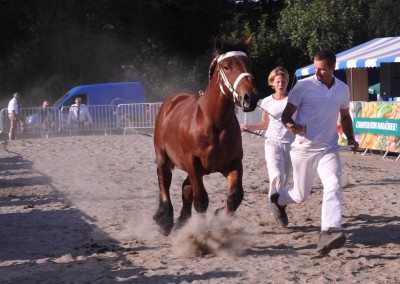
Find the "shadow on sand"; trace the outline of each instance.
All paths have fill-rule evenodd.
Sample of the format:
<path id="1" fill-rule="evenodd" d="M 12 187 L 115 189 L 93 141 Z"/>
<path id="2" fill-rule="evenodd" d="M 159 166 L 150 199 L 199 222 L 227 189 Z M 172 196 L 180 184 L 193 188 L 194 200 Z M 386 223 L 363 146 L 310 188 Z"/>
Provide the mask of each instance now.
<path id="1" fill-rule="evenodd" d="M 21 155 L 7 150 L 3 143 L 0 154 L 0 283 L 18 283 L 35 281 L 56 283 L 61 282 L 94 282 L 102 279 L 111 281 L 116 279 L 137 278 L 143 273 L 144 268 L 130 265 L 129 269 L 116 269 L 114 264 L 127 262 L 126 255 L 135 254 L 139 250 L 147 249 L 119 243 L 95 226 L 93 220 L 68 202 L 68 198 L 59 192 L 50 179 L 42 173 L 34 170 L 30 161 L 24 159 Z M 92 238 L 95 232 L 96 239 Z"/>

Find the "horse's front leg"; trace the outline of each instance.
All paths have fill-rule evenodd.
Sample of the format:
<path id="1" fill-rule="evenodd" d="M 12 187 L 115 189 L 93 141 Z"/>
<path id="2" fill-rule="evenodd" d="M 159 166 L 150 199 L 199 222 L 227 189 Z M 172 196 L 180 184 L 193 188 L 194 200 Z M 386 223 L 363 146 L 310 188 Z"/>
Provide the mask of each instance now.
<path id="1" fill-rule="evenodd" d="M 165 236 L 169 235 L 172 229 L 174 223 L 173 216 L 173 208 L 170 197 L 170 188 L 172 177 L 171 163 L 167 157 L 163 158 L 165 159 L 160 159 L 157 163 L 157 170 L 159 189 L 159 204 L 157 212 L 154 214 L 153 218 L 160 227 L 161 229 L 161 233 Z"/>
<path id="2" fill-rule="evenodd" d="M 201 170 L 202 168 L 201 163 L 199 159 L 195 157 L 192 162 L 191 167 L 188 172 L 189 179 L 192 186 L 193 198 L 193 206 L 197 213 L 206 213 L 209 203 L 209 199 L 203 183 L 203 174 Z"/>
<path id="3" fill-rule="evenodd" d="M 228 187 L 227 200 L 226 204 L 224 208 L 224 213 L 229 215 L 235 212 L 241 203 L 244 195 L 242 183 L 243 171 L 242 160 L 238 159 L 233 161 L 229 169 L 226 173 L 222 173 L 226 176 L 228 183 Z"/>

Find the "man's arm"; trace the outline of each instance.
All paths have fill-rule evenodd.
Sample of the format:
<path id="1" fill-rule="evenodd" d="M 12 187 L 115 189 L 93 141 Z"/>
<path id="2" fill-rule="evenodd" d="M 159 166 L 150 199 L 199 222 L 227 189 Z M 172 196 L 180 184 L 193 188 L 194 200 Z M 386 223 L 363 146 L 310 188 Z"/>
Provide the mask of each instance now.
<path id="1" fill-rule="evenodd" d="M 294 116 L 292 115 L 296 112 L 297 108 L 297 107 L 289 102 L 288 102 L 282 114 L 282 122 L 286 128 L 290 131 L 295 134 L 299 134 L 304 132 L 304 126 L 296 124 L 295 123 L 292 117 Z"/>
<path id="2" fill-rule="evenodd" d="M 340 109 L 340 114 L 342 127 L 343 131 L 347 138 L 348 142 L 349 145 L 353 145 L 352 151 L 353 150 L 354 151 L 358 149 L 359 146 L 357 141 L 355 141 L 354 137 L 352 121 L 349 110 L 349 108 L 345 108 L 347 109 Z"/>

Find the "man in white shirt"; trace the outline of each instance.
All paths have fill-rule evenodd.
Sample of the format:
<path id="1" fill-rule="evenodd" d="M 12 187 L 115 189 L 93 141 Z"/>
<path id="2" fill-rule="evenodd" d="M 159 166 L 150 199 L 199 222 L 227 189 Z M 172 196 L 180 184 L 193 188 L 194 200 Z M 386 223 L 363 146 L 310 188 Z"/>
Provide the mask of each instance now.
<path id="1" fill-rule="evenodd" d="M 24 132 L 25 130 L 25 126 L 24 119 L 22 115 L 22 111 L 20 101 L 20 97 L 21 99 L 20 93 L 16 92 L 13 96 L 13 99 L 10 100 L 8 106 L 8 114 L 10 121 L 9 140 L 14 140 L 15 138 L 16 131 L 18 122 L 20 123 L 21 127 L 21 131 Z"/>
<path id="2" fill-rule="evenodd" d="M 282 120 L 287 129 L 296 135 L 295 140 L 292 144 L 290 153 L 293 167 L 293 187 L 284 189 L 278 194 L 271 196 L 273 214 L 277 220 L 287 220 L 286 205 L 296 203 L 302 203 L 308 199 L 316 173 L 318 173 L 323 185 L 323 196 L 321 216 L 321 231 L 316 251 L 322 255 L 328 254 L 331 250 L 342 247 L 346 240 L 345 234 L 341 231 L 342 211 L 341 172 L 342 168 L 339 153 L 337 126 L 337 120 L 340 113 L 343 130 L 354 150 L 358 149 L 358 144 L 354 139 L 351 117 L 349 111 L 349 103 L 350 95 L 348 85 L 333 76 L 333 72 L 335 68 L 336 56 L 332 51 L 324 50 L 315 55 L 314 60 L 315 75 L 299 81 L 289 93 L 287 105 L 282 115 Z M 296 110 L 297 114 L 295 121 L 291 118 Z"/>
<path id="3" fill-rule="evenodd" d="M 78 96 L 75 100 L 75 104 L 72 104 L 69 111 L 67 121 L 67 125 L 71 125 L 71 123 L 74 123 L 77 127 L 79 130 L 84 129 L 86 123 L 92 124 L 92 118 L 89 111 L 88 107 L 84 104 L 82 104 L 82 99 Z"/>

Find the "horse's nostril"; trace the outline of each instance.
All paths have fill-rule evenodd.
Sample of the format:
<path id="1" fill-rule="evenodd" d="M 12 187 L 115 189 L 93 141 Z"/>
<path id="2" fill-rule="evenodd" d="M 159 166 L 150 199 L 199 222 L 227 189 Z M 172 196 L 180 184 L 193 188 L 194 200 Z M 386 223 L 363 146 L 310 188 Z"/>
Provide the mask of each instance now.
<path id="1" fill-rule="evenodd" d="M 249 103 L 250 101 L 250 95 L 249 97 L 248 93 L 245 93 L 243 98 L 244 102 Z"/>

